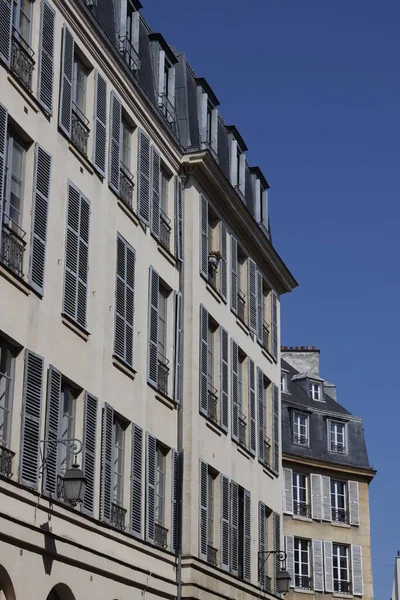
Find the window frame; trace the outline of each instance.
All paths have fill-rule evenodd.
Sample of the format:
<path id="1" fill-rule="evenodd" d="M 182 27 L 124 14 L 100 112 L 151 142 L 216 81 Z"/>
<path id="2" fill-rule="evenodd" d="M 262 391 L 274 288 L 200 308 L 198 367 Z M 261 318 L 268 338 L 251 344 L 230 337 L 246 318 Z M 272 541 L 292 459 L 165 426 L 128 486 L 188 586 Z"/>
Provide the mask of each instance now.
<path id="1" fill-rule="evenodd" d="M 112 503 L 122 508 L 124 504 L 124 483 L 125 461 L 125 430 L 126 428 L 124 422 L 114 412 L 113 433 L 113 459 L 112 482 Z M 117 459 L 120 463 L 120 472 L 116 472 L 116 463 Z M 121 435 L 119 446 L 117 446 L 117 432 Z M 118 450 L 120 454 L 119 458 L 116 457 Z M 117 494 L 115 493 L 117 488 Z M 119 481 L 120 487 L 118 484 Z"/>
<path id="2" fill-rule="evenodd" d="M 63 378 L 61 384 L 59 424 L 59 439 L 63 440 L 74 439 L 76 427 L 76 411 L 77 399 L 79 392 Z M 71 468 L 74 461 L 74 456 L 70 445 L 60 444 L 58 455 L 58 472 L 60 476 L 64 475 L 67 469 Z M 71 403 L 67 410 L 71 410 L 71 414 L 66 414 L 64 410 L 65 404 L 65 394 L 67 390 L 69 394 L 68 403 Z M 62 432 L 64 420 L 66 418 L 68 425 L 65 434 Z M 72 424 L 70 429 L 71 422 Z"/>
<path id="3" fill-rule="evenodd" d="M 328 447 L 330 452 L 336 454 L 347 454 L 347 424 L 343 421 L 332 419 L 328 419 Z M 343 439 L 342 445 L 338 443 L 338 433 L 337 429 L 340 425 L 343 429 L 342 435 Z M 332 431 L 332 426 L 336 427 L 336 430 Z M 332 437 L 332 433 L 334 438 L 336 441 L 333 442 Z M 333 449 L 335 445 L 337 449 Z M 343 448 L 340 450 L 337 448 Z"/>
<path id="4" fill-rule="evenodd" d="M 24 196 L 26 169 L 26 159 L 27 151 L 25 143 L 19 136 L 15 134 L 13 130 L 8 129 L 7 133 L 6 148 L 5 174 L 4 181 L 4 202 L 2 214 L 3 221 L 5 216 L 9 219 L 11 226 L 16 225 L 18 229 L 22 231 L 23 218 Z M 11 218 L 10 213 L 12 188 L 13 174 L 12 168 L 13 164 L 14 149 L 15 145 L 19 147 L 22 152 L 21 164 L 20 193 L 19 201 L 20 203 L 20 210 L 12 209 L 19 214 L 18 222 Z"/>
<path id="5" fill-rule="evenodd" d="M 132 156 L 132 140 L 133 128 L 125 116 L 122 110 L 121 119 L 121 141 L 120 145 L 121 149 L 121 158 L 120 160 L 122 167 L 130 173 L 131 172 Z M 128 144 L 125 143 L 125 132 L 128 136 Z M 125 160 L 125 149 L 127 152 L 127 160 Z"/>
<path id="6" fill-rule="evenodd" d="M 315 401 L 323 401 L 323 387 L 321 382 L 315 381 L 310 381 L 309 387 L 310 393 L 311 398 Z"/>
<path id="7" fill-rule="evenodd" d="M 294 568 L 295 588 L 301 588 L 309 589 L 312 587 L 311 582 L 311 547 L 310 540 L 294 537 L 294 545 L 293 558 Z M 310 581 L 310 585 L 306 586 L 302 585 L 302 578 L 306 578 Z M 307 552 L 307 560 L 305 563 L 303 560 L 303 554 Z M 302 572 L 305 565 L 307 573 Z M 302 546 L 306 545 L 306 550 Z M 297 554 L 297 560 L 295 559 Z"/>
<path id="8" fill-rule="evenodd" d="M 310 497 L 309 482 L 309 478 L 307 474 L 295 471 L 292 471 L 292 483 L 293 505 L 293 514 L 296 516 L 305 516 L 301 514 L 301 505 L 305 506 L 306 510 L 306 515 L 308 514 Z M 300 478 L 304 478 L 304 485 L 301 484 Z M 295 503 L 298 503 L 298 510 L 296 513 Z"/>
<path id="9" fill-rule="evenodd" d="M 288 390 L 288 379 L 289 373 L 286 371 L 281 371 L 281 393 L 289 393 Z"/>
<path id="10" fill-rule="evenodd" d="M 155 523 L 160 526 L 165 528 L 166 512 L 166 478 L 167 474 L 166 469 L 166 464 L 167 450 L 157 442 L 156 447 L 156 474 L 155 497 L 155 508 L 154 506 Z M 161 476 L 161 485 L 160 486 L 160 474 Z"/>
<path id="11" fill-rule="evenodd" d="M 86 119 L 87 98 L 89 70 L 80 56 L 76 51 L 73 58 L 72 88 L 72 109 L 76 111 L 81 118 Z M 77 100 L 77 86 L 81 89 L 83 93 L 83 108 L 78 105 Z M 84 85 L 83 89 L 77 82 L 78 66 L 82 73 L 84 77 Z"/>
<path id="12" fill-rule="evenodd" d="M 340 592 L 341 583 L 346 583 L 350 584 L 351 581 L 350 576 L 350 549 L 348 545 L 344 544 L 336 543 L 332 543 L 332 567 L 334 590 L 336 592 Z M 342 558 L 346 560 L 346 567 L 343 568 L 340 564 Z M 344 569 L 346 572 L 346 579 L 342 578 L 342 572 Z M 338 577 L 335 578 L 335 569 L 337 572 Z M 341 550 L 344 550 L 344 554 L 342 554 Z"/>
<path id="13" fill-rule="evenodd" d="M 158 358 L 167 359 L 168 324 L 168 300 L 170 292 L 160 281 L 158 295 L 159 293 L 158 303 L 158 338 L 157 342 Z M 160 345 L 163 349 L 163 354 L 160 349 Z M 163 306 L 163 311 L 161 310 L 161 306 Z M 159 325 L 162 323 L 162 326 Z"/>
<path id="14" fill-rule="evenodd" d="M 310 415 L 300 411 L 292 411 L 292 425 L 293 443 L 297 445 L 304 446 L 309 446 L 310 440 Z M 305 433 L 302 435 L 301 431 L 302 426 L 305 430 Z M 300 423 L 301 418 L 304 418 L 304 424 Z M 301 440 L 304 435 L 304 444 Z M 296 435 L 298 439 L 296 441 Z M 296 433 L 296 428 L 298 430 Z"/>
<path id="15" fill-rule="evenodd" d="M 4 416 L 3 419 L 3 433 L 0 439 L 0 445 L 6 448 L 10 448 L 11 436 L 12 419 L 13 399 L 15 375 L 16 352 L 14 347 L 3 338 L 0 338 L 0 355 L 2 359 L 3 351 L 5 348 L 9 356 L 8 360 L 9 362 L 9 375 L 2 373 L 0 379 L 0 383 L 3 377 L 8 379 L 7 400 L 7 407 L 0 408 L 0 411 L 3 411 L 3 416 L 7 412 L 7 416 L 5 434 L 4 433 Z M 1 364 L 1 358 L 0 360 L 0 366 Z"/>
<path id="16" fill-rule="evenodd" d="M 332 517 L 332 521 L 344 523 L 347 522 L 347 515 L 348 497 L 347 482 L 341 480 L 331 479 L 330 482 L 331 489 L 330 490 L 330 496 Z M 339 492 L 338 487 L 343 485 L 343 493 Z M 343 518 L 338 518 L 341 513 Z M 342 501 L 339 500 L 342 498 Z"/>
<path id="17" fill-rule="evenodd" d="M 12 27 L 14 32 L 15 30 L 18 34 L 18 39 L 24 43 L 30 48 L 32 39 L 32 32 L 33 2 L 30 0 L 28 0 L 29 10 L 29 14 L 28 16 L 22 8 L 22 4 L 21 0 L 12 0 Z M 28 23 L 28 40 L 24 37 L 21 31 L 21 24 L 20 26 L 21 18 L 21 12 L 26 19 Z M 15 13 L 18 13 L 18 17 L 19 23 L 17 27 L 14 23 Z"/>

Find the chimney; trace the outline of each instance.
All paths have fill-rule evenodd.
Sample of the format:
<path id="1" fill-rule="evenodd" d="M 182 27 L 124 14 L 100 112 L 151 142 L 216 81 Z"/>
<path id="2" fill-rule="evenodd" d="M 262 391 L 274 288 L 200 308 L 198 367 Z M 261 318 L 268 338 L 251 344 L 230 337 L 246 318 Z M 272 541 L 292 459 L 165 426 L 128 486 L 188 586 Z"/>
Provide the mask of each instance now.
<path id="1" fill-rule="evenodd" d="M 319 376 L 319 364 L 320 350 L 313 346 L 295 346 L 297 347 L 289 346 L 281 346 L 281 357 L 301 374 L 305 373 L 316 376 Z"/>

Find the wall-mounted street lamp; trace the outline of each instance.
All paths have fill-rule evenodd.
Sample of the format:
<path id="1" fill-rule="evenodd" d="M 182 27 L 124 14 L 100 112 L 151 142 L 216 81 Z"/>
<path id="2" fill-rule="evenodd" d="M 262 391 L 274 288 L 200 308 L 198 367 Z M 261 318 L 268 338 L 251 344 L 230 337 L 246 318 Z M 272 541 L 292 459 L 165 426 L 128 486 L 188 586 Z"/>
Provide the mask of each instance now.
<path id="1" fill-rule="evenodd" d="M 260 577 L 260 573 L 264 571 L 265 564 L 270 555 L 276 555 L 277 559 L 281 564 L 281 567 L 277 573 L 276 577 L 276 581 L 277 591 L 280 593 L 285 594 L 289 591 L 290 587 L 290 582 L 291 578 L 290 575 L 286 569 L 286 560 L 287 556 L 286 552 L 280 550 L 274 551 L 262 551 L 258 552 L 258 563 L 259 579 Z"/>
<path id="2" fill-rule="evenodd" d="M 61 479 L 64 500 L 73 506 L 83 502 L 85 494 L 87 479 L 77 463 L 75 461 Z M 41 440 L 47 450 L 42 459 L 42 463 L 39 468 L 39 474 L 47 468 L 47 462 L 49 458 L 60 444 L 64 445 L 70 448 L 71 454 L 75 457 L 82 452 L 82 444 L 80 440 L 76 439 L 62 439 L 52 440 Z"/>

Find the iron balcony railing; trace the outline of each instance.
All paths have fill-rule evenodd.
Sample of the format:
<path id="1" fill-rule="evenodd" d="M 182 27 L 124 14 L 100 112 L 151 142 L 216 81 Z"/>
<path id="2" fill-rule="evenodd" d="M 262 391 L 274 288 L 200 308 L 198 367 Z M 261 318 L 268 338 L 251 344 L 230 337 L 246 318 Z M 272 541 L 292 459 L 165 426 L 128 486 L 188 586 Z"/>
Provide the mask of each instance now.
<path id="1" fill-rule="evenodd" d="M 345 594 L 351 594 L 351 582 L 347 581 L 339 580 L 334 579 L 334 591 L 337 592 Z"/>
<path id="2" fill-rule="evenodd" d="M 246 426 L 247 428 L 246 418 L 244 414 L 243 413 L 239 413 L 239 444 L 245 447 L 247 447 L 246 438 Z"/>
<path id="3" fill-rule="evenodd" d="M 77 104 L 73 103 L 72 114 L 71 141 L 77 148 L 81 153 L 87 156 L 87 152 L 88 140 L 90 129 L 89 131 L 88 125 L 89 121 L 76 105 Z"/>
<path id="4" fill-rule="evenodd" d="M 218 399 L 217 392 L 216 388 L 209 384 L 208 389 L 208 417 L 215 423 L 219 424 L 218 413 Z"/>
<path id="5" fill-rule="evenodd" d="M 238 308 L 238 317 L 244 324 L 245 322 L 245 313 L 246 301 L 246 297 L 243 291 L 239 289 L 238 290 L 237 298 Z"/>
<path id="6" fill-rule="evenodd" d="M 1 240 L 0 257 L 1 262 L 20 277 L 23 277 L 23 256 L 25 251 L 26 243 L 23 238 L 25 237 L 26 233 L 13 221 L 6 215 L 4 215 Z"/>
<path id="7" fill-rule="evenodd" d="M 163 94 L 159 94 L 159 106 L 162 113 L 173 130 L 175 131 L 176 127 L 176 113 L 175 108 L 172 102 L 168 98 L 164 92 Z"/>
<path id="8" fill-rule="evenodd" d="M 12 71 L 17 77 L 27 90 L 32 91 L 32 75 L 35 63 L 33 59 L 34 53 L 33 51 L 15 28 L 13 28 L 12 35 L 12 40 L 11 59 L 10 66 Z"/>
<path id="9" fill-rule="evenodd" d="M 304 434 L 294 434 L 294 443 L 301 445 L 307 446 L 308 444 L 308 439 L 306 435 Z"/>
<path id="10" fill-rule="evenodd" d="M 4 446 L 0 445 L 0 475 L 4 477 L 10 478 L 12 475 L 12 461 L 15 453 L 10 450 Z"/>
<path id="11" fill-rule="evenodd" d="M 140 59 L 138 54 L 136 50 L 129 39 L 125 36 L 120 38 L 120 52 L 124 59 L 124 60 L 129 67 L 132 72 L 136 74 L 140 68 Z"/>
<path id="12" fill-rule="evenodd" d="M 342 523 L 347 523 L 348 521 L 348 517 L 347 512 L 345 509 L 332 507 L 332 521 Z"/>
<path id="13" fill-rule="evenodd" d="M 172 227 L 171 226 L 171 221 L 163 210 L 161 208 L 160 217 L 160 242 L 163 247 L 169 251 L 170 249 L 170 239 Z"/>
<path id="14" fill-rule="evenodd" d="M 133 195 L 134 185 L 134 176 L 121 161 L 120 166 L 120 176 L 119 195 L 122 201 L 132 210 Z"/>
<path id="15" fill-rule="evenodd" d="M 297 588 L 308 589 L 312 589 L 312 582 L 311 577 L 307 576 L 299 575 L 295 574 L 295 587 Z"/>
<path id="16" fill-rule="evenodd" d="M 168 393 L 168 379 L 170 368 L 168 367 L 169 363 L 168 359 L 159 353 L 158 358 L 158 375 L 157 388 L 162 394 L 167 395 Z"/>
<path id="17" fill-rule="evenodd" d="M 208 545 L 207 548 L 207 562 L 212 565 L 215 566 L 217 566 L 217 549 L 213 548 L 212 546 Z"/>
<path id="18" fill-rule="evenodd" d="M 125 524 L 125 519 L 127 510 L 115 503 L 111 503 L 111 524 L 115 527 L 121 530 L 125 530 L 126 525 Z"/>
<path id="19" fill-rule="evenodd" d="M 331 445 L 330 447 L 332 452 L 343 454 L 347 451 L 346 450 L 344 444 L 340 443 L 339 444 L 331 443 Z"/>
<path id="20" fill-rule="evenodd" d="M 163 526 L 157 523 L 155 525 L 155 545 L 159 547 L 164 549 L 167 548 L 168 542 L 167 543 L 168 533 L 168 529 L 167 529 Z"/>
<path id="21" fill-rule="evenodd" d="M 310 508 L 307 503 L 308 502 L 295 500 L 293 502 L 293 511 L 294 515 L 306 517 L 310 518 L 311 514 Z"/>
<path id="22" fill-rule="evenodd" d="M 262 344 L 264 349 L 268 351 L 270 351 L 270 336 L 269 327 L 266 321 L 263 321 L 263 333 Z"/>

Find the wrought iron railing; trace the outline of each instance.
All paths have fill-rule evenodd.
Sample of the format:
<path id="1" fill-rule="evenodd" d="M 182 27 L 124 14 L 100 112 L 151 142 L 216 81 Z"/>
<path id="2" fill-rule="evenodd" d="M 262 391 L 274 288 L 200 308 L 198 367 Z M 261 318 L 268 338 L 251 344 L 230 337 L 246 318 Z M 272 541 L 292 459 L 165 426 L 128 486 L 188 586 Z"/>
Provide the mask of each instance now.
<path id="1" fill-rule="evenodd" d="M 306 517 L 310 517 L 311 515 L 310 508 L 306 501 L 302 501 L 294 500 L 293 503 L 293 511 L 294 515 Z"/>
<path id="2" fill-rule="evenodd" d="M 161 208 L 160 219 L 160 242 L 163 247 L 169 251 L 170 249 L 170 243 L 171 229 L 172 231 L 171 225 L 171 221 L 163 210 Z"/>
<path id="3" fill-rule="evenodd" d="M 77 106 L 73 102 L 72 115 L 71 138 L 72 143 L 76 146 L 79 151 L 85 155 L 87 155 L 87 150 L 88 140 L 90 129 L 89 131 L 88 125 L 89 121 L 83 114 Z"/>
<path id="4" fill-rule="evenodd" d="M 166 395 L 168 394 L 168 378 L 170 369 L 168 365 L 169 365 L 168 359 L 159 353 L 158 360 L 158 374 L 157 389 L 162 393 Z"/>
<path id="5" fill-rule="evenodd" d="M 0 445 L 0 475 L 6 477 L 10 478 L 12 475 L 12 461 L 15 453 L 10 450 L 4 446 Z"/>
<path id="6" fill-rule="evenodd" d="M 212 546 L 208 545 L 207 548 L 207 562 L 212 565 L 215 566 L 217 566 L 217 549 L 213 548 Z"/>
<path id="7" fill-rule="evenodd" d="M 295 574 L 295 587 L 305 589 L 312 589 L 312 581 L 311 577 L 307 576 L 299 575 Z"/>
<path id="8" fill-rule="evenodd" d="M 134 177 L 121 161 L 120 166 L 120 178 L 119 195 L 122 201 L 130 208 L 132 208 L 133 195 L 134 185 Z"/>
<path id="9" fill-rule="evenodd" d="M 128 511 L 116 503 L 111 503 L 111 524 L 115 527 L 121 530 L 125 530 L 126 525 L 125 524 L 125 518 Z"/>
<path id="10" fill-rule="evenodd" d="M 238 430 L 239 436 L 238 435 L 239 443 L 239 444 L 245 447 L 247 447 L 246 438 L 246 430 L 247 426 L 246 419 L 245 415 L 243 413 L 239 413 L 239 426 Z"/>
<path id="11" fill-rule="evenodd" d="M 217 291 L 217 269 L 211 268 L 209 268 L 208 271 L 208 281 L 212 288 Z"/>
<path id="12" fill-rule="evenodd" d="M 347 581 L 339 580 L 334 579 L 334 591 L 337 592 L 347 594 L 351 594 L 351 582 Z"/>
<path id="13" fill-rule="evenodd" d="M 245 313 L 246 301 L 246 297 L 243 291 L 239 289 L 238 292 L 237 296 L 238 310 L 238 317 L 244 324 L 245 322 Z"/>
<path id="14" fill-rule="evenodd" d="M 307 446 L 308 444 L 308 439 L 306 435 L 304 434 L 294 434 L 294 442 L 295 444 Z"/>
<path id="15" fill-rule="evenodd" d="M 176 116 L 175 107 L 171 101 L 168 98 L 164 92 L 163 94 L 159 94 L 159 103 L 160 109 L 162 113 L 173 130 L 175 131 L 176 125 Z"/>
<path id="16" fill-rule="evenodd" d="M 129 39 L 125 36 L 120 38 L 120 52 L 124 59 L 127 64 L 133 73 L 137 73 L 140 68 L 140 59 L 138 54 L 136 50 Z"/>
<path id="17" fill-rule="evenodd" d="M 219 423 L 218 412 L 218 399 L 217 392 L 216 388 L 209 384 L 208 391 L 208 416 L 214 423 Z"/>
<path id="18" fill-rule="evenodd" d="M 155 545 L 164 549 L 166 548 L 168 544 L 167 540 L 168 536 L 168 529 L 167 529 L 163 526 L 157 523 L 155 525 L 155 542 L 154 540 Z"/>
<path id="19" fill-rule="evenodd" d="M 262 344 L 264 349 L 268 351 L 270 351 L 270 336 L 269 327 L 266 321 L 263 321 L 263 333 Z"/>
<path id="20" fill-rule="evenodd" d="M 332 521 L 342 523 L 347 523 L 348 521 L 348 517 L 347 512 L 345 509 L 332 507 Z"/>
<path id="21" fill-rule="evenodd" d="M 12 71 L 18 78 L 25 88 L 31 91 L 32 87 L 32 75 L 35 63 L 33 59 L 34 53 L 33 51 L 15 28 L 13 28 L 12 37 L 12 45 L 10 66 Z"/>
<path id="22" fill-rule="evenodd" d="M 344 444 L 339 444 L 331 443 L 330 448 L 332 453 L 333 452 L 343 454 L 347 451 L 346 450 Z"/>
<path id="23" fill-rule="evenodd" d="M 8 216 L 4 215 L 4 220 L 2 226 L 0 257 L 1 262 L 20 277 L 23 277 L 23 257 L 26 245 L 24 238 L 26 234 L 15 222 L 11 220 Z"/>
<path id="24" fill-rule="evenodd" d="M 271 445 L 270 440 L 267 436 L 263 441 L 264 447 L 264 457 L 263 461 L 264 465 L 269 467 L 271 464 Z"/>

